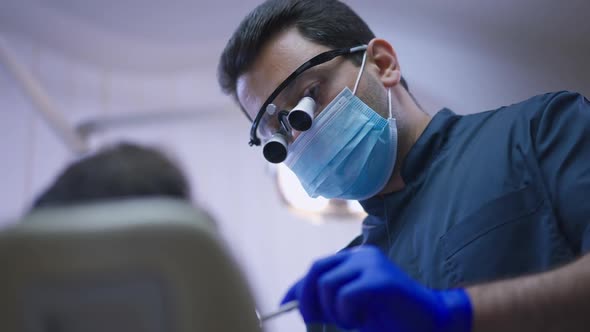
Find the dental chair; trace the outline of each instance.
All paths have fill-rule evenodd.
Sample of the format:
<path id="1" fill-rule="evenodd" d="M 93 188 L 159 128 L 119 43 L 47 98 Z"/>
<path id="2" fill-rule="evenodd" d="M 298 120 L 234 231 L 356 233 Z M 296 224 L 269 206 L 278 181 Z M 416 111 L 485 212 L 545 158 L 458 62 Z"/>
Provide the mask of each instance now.
<path id="1" fill-rule="evenodd" d="M 195 332 L 202 331 L 225 332 L 233 331 L 260 332 L 253 299 L 244 278 L 216 233 L 210 219 L 202 212 L 183 202 L 169 199 L 141 199 L 89 204 L 62 208 L 44 208 L 31 212 L 18 223 L 0 232 L 0 332 Z"/>

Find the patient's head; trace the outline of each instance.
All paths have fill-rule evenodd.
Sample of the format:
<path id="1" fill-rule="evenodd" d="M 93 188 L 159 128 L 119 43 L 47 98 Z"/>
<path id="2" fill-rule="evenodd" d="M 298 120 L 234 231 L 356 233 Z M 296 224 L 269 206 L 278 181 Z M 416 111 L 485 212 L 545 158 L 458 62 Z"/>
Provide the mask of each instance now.
<path id="1" fill-rule="evenodd" d="M 115 146 L 106 148 L 93 155 L 73 163 L 67 167 L 49 188 L 37 198 L 32 208 L 83 203 L 93 201 L 133 197 L 162 196 L 190 200 L 190 192 L 188 182 L 181 170 L 161 152 L 155 149 L 127 143 L 123 143 Z"/>

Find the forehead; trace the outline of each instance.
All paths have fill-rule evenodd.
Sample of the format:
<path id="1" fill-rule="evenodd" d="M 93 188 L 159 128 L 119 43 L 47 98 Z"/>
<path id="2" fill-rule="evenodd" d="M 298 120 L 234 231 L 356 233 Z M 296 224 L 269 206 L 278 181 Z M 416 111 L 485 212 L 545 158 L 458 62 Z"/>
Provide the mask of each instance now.
<path id="1" fill-rule="evenodd" d="M 262 49 L 252 66 L 243 74 L 238 78 L 236 91 L 239 102 L 253 119 L 264 102 L 275 89 L 282 82 L 294 71 L 301 65 L 316 55 L 330 49 L 326 47 L 309 41 L 302 37 L 295 28 L 290 28 L 278 34 L 267 43 Z"/>

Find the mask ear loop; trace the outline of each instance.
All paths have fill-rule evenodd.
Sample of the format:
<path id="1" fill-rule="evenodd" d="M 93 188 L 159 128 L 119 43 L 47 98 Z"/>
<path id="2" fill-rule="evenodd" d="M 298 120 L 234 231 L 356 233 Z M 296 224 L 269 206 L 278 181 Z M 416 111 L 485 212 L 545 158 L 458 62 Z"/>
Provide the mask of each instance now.
<path id="1" fill-rule="evenodd" d="M 392 109 L 391 89 L 392 88 L 388 88 L 387 95 L 388 99 L 389 117 L 391 119 L 393 118 Z"/>
<path id="2" fill-rule="evenodd" d="M 356 95 L 357 90 L 360 83 L 361 78 L 364 71 L 364 68 L 366 64 L 366 60 L 367 52 L 365 51 L 363 55 L 363 57 L 361 67 L 355 83 L 353 91 L 353 95 Z M 389 118 L 393 118 L 392 108 L 391 93 L 391 88 L 388 88 L 387 94 L 388 100 L 388 104 Z"/>
<path id="3" fill-rule="evenodd" d="M 353 95 L 356 95 L 356 92 L 357 90 L 362 76 L 366 62 L 366 58 L 367 52 L 365 51 L 363 55 L 362 63 L 361 66 L 360 71 L 357 77 L 357 79 L 355 83 L 353 91 Z"/>

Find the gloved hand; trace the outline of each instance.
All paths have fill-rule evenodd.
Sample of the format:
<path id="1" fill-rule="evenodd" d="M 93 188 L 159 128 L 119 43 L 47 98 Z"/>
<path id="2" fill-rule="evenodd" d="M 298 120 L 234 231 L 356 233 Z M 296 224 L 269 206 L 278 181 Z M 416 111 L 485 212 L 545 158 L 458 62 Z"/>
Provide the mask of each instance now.
<path id="1" fill-rule="evenodd" d="M 363 332 L 391 331 L 400 332 L 467 332 L 471 331 L 472 309 L 468 295 L 462 288 L 444 291 L 431 290 L 415 282 L 391 262 L 376 247 L 364 246 L 341 252 L 315 262 L 307 275 L 291 287 L 281 303 L 299 300 L 299 309 L 306 324 L 314 323 L 333 324 L 343 329 L 357 329 Z"/>

